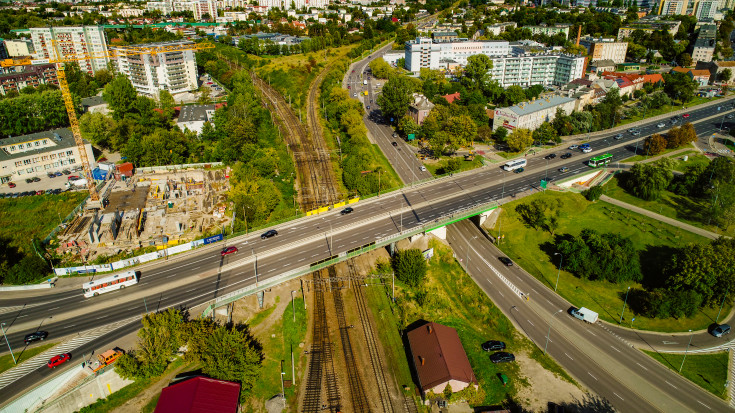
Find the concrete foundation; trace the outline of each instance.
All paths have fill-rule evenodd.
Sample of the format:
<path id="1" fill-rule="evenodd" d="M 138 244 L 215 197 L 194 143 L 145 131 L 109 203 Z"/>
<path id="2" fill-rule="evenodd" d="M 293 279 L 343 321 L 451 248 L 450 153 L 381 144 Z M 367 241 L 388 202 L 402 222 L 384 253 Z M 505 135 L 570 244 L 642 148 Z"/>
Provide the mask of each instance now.
<path id="1" fill-rule="evenodd" d="M 134 381 L 121 378 L 112 368 L 98 376 L 90 379 L 79 386 L 65 393 L 51 402 L 45 405 L 40 411 L 47 413 L 66 413 L 76 411 L 95 402 L 98 399 L 103 399 Z"/>
<path id="2" fill-rule="evenodd" d="M 433 235 L 443 240 L 447 240 L 446 231 L 446 227 L 442 227 L 429 231 L 428 233 Z"/>

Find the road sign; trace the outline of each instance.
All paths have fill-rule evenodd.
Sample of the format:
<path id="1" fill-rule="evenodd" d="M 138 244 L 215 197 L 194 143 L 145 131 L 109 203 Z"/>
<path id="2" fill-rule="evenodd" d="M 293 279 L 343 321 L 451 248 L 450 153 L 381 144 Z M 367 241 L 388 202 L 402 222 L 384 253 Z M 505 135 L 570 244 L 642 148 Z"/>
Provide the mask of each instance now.
<path id="1" fill-rule="evenodd" d="M 410 140 L 414 140 L 415 138 L 415 134 L 408 134 L 407 139 Z"/>
<path id="2" fill-rule="evenodd" d="M 541 180 L 540 183 L 541 188 L 546 189 L 547 187 L 547 183 L 549 183 L 545 180 Z"/>

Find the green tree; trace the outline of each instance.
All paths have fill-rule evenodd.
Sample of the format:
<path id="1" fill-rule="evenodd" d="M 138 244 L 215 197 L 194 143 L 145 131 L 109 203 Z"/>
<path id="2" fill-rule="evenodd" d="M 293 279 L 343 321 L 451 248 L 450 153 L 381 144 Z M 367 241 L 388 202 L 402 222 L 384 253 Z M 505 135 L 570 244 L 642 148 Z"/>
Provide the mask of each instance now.
<path id="1" fill-rule="evenodd" d="M 526 98 L 525 91 L 520 86 L 516 85 L 511 85 L 504 91 L 503 96 L 504 103 L 509 106 L 512 106 L 524 101 Z"/>
<path id="2" fill-rule="evenodd" d="M 134 379 L 156 377 L 163 373 L 175 352 L 184 344 L 183 337 L 185 316 L 180 310 L 170 309 L 159 313 L 147 313 L 142 320 L 142 327 L 138 332 L 137 350 L 122 357 L 123 363 L 116 363 L 116 369 L 121 376 Z"/>
<path id="3" fill-rule="evenodd" d="M 683 102 L 689 102 L 694 98 L 694 94 L 698 87 L 696 82 L 694 82 L 687 74 L 676 72 L 667 74 L 663 74 L 664 82 L 664 90 L 670 98 L 679 100 Z"/>
<path id="4" fill-rule="evenodd" d="M 561 143 L 561 138 L 558 134 L 555 128 L 548 122 L 543 122 L 537 129 L 533 131 L 533 140 L 543 143 L 552 142 Z"/>
<path id="5" fill-rule="evenodd" d="M 411 116 L 406 115 L 401 118 L 398 124 L 398 129 L 404 133 L 407 137 L 409 134 L 416 134 L 419 130 L 419 126 L 415 122 Z"/>
<path id="6" fill-rule="evenodd" d="M 393 70 L 391 66 L 381 58 L 379 58 L 371 61 L 369 64 L 371 71 L 374 76 L 379 79 L 388 79 L 393 72 Z"/>
<path id="7" fill-rule="evenodd" d="M 113 133 L 117 126 L 116 122 L 111 118 L 100 113 L 85 113 L 79 120 L 80 129 L 82 136 L 96 146 L 109 149 L 118 150 L 121 149 L 113 146 Z"/>
<path id="8" fill-rule="evenodd" d="M 633 194 L 642 199 L 647 200 L 654 200 L 659 198 L 661 191 L 667 188 L 673 177 L 671 170 L 662 164 L 646 164 L 636 163 L 631 169 L 626 181 L 626 186 Z"/>
<path id="9" fill-rule="evenodd" d="M 377 97 L 377 102 L 380 106 L 383 113 L 387 116 L 394 119 L 395 122 L 406 114 L 412 99 L 412 94 L 414 90 L 412 83 L 406 76 L 395 76 L 387 81 L 382 90 L 384 91 Z"/>
<path id="10" fill-rule="evenodd" d="M 628 42 L 628 47 L 626 55 L 632 62 L 638 62 L 645 57 L 647 51 L 646 47 L 638 44 L 634 42 Z"/>
<path id="11" fill-rule="evenodd" d="M 489 79 L 489 72 L 492 68 L 492 62 L 488 56 L 483 54 L 477 54 L 468 57 L 464 71 L 463 84 L 470 89 L 483 89 L 488 81 Z"/>
<path id="12" fill-rule="evenodd" d="M 603 192 L 603 187 L 600 185 L 596 185 L 582 192 L 582 194 L 588 201 L 593 202 L 597 200 L 602 196 Z"/>
<path id="13" fill-rule="evenodd" d="M 451 116 L 447 121 L 444 130 L 450 132 L 460 146 L 470 147 L 477 134 L 477 126 L 476 124 L 469 115 Z"/>
<path id="14" fill-rule="evenodd" d="M 162 90 L 159 92 L 158 107 L 166 113 L 171 113 L 173 116 L 173 111 L 176 104 L 175 100 L 171 93 L 166 90 Z"/>
<path id="15" fill-rule="evenodd" d="M 46 276 L 49 272 L 49 268 L 45 261 L 35 254 L 25 255 L 19 262 L 12 266 L 5 277 L 5 283 L 18 285 L 25 284 L 38 280 Z"/>
<path id="16" fill-rule="evenodd" d="M 117 120 L 122 119 L 132 112 L 137 98 L 137 94 L 132 84 L 126 76 L 122 75 L 118 75 L 105 87 L 103 95 L 105 101 L 108 102 L 110 108 L 113 112 L 113 118 Z"/>
<path id="17" fill-rule="evenodd" d="M 727 68 L 721 71 L 718 75 L 720 81 L 728 83 L 732 77 L 732 73 L 731 69 Z"/>
<path id="18" fill-rule="evenodd" d="M 686 67 L 692 66 L 692 58 L 690 54 L 688 53 L 683 53 L 679 55 L 678 62 L 679 62 L 681 66 Z"/>
<path id="19" fill-rule="evenodd" d="M 522 151 L 531 146 L 533 139 L 532 132 L 528 129 L 519 128 L 512 131 L 511 134 L 506 137 L 506 142 L 511 152 L 518 152 Z"/>
<path id="20" fill-rule="evenodd" d="M 632 241 L 617 234 L 606 233 L 601 234 L 592 229 L 583 229 L 579 236 L 563 240 L 557 245 L 559 251 L 563 254 L 567 269 L 582 278 L 594 280 L 604 280 L 615 283 L 626 281 L 639 281 L 642 277 L 640 269 L 639 253 L 634 247 Z"/>
<path id="21" fill-rule="evenodd" d="M 425 259 L 420 249 L 408 249 L 406 250 L 398 250 L 393 257 L 391 263 L 397 279 L 412 287 L 417 287 L 424 281 L 428 267 Z"/>

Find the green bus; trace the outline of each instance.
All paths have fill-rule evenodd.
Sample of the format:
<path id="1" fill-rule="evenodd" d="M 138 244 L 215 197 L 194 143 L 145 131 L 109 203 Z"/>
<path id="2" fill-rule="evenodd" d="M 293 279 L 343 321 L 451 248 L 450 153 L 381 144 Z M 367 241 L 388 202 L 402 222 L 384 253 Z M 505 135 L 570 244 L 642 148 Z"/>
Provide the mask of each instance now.
<path id="1" fill-rule="evenodd" d="M 612 154 L 606 154 L 591 158 L 588 162 L 589 167 L 597 167 L 606 165 L 612 160 L 613 156 Z"/>

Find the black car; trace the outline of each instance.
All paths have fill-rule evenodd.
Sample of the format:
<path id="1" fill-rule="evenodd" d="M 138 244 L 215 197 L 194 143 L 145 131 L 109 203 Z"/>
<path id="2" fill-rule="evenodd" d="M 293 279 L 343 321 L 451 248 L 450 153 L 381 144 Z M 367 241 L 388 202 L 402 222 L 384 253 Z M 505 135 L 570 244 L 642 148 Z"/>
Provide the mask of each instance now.
<path id="1" fill-rule="evenodd" d="M 552 154 L 554 153 L 550 154 L 544 157 L 544 159 L 551 160 L 549 159 L 554 159 L 556 156 L 556 154 Z"/>
<path id="2" fill-rule="evenodd" d="M 33 181 L 33 179 L 32 178 L 28 178 L 24 181 L 26 181 L 26 183 L 32 183 Z"/>
<path id="3" fill-rule="evenodd" d="M 353 208 L 352 207 L 348 207 L 344 209 L 339 213 L 342 215 L 351 214 L 349 213 L 353 212 Z"/>
<path id="4" fill-rule="evenodd" d="M 513 261 L 506 257 L 498 257 L 499 261 L 500 261 L 507 266 L 513 266 Z"/>
<path id="5" fill-rule="evenodd" d="M 392 144 L 395 148 L 396 147 L 398 146 L 397 142 L 393 141 L 395 142 L 392 142 Z"/>
<path id="6" fill-rule="evenodd" d="M 570 152 L 563 154 L 559 157 L 562 159 L 567 159 L 572 157 L 572 153 L 568 153 Z"/>
<path id="7" fill-rule="evenodd" d="M 492 351 L 496 351 L 503 350 L 506 348 L 506 344 L 504 342 L 500 341 L 493 340 L 489 340 L 481 345 L 482 349 L 487 352 Z"/>
<path id="8" fill-rule="evenodd" d="M 261 235 L 261 239 L 264 239 L 272 237 L 278 234 L 279 233 L 275 230 L 268 230 L 268 231 Z"/>
<path id="9" fill-rule="evenodd" d="M 524 172 L 524 168 L 520 167 L 522 168 L 515 169 L 514 172 L 515 173 L 520 173 Z"/>
<path id="10" fill-rule="evenodd" d="M 515 357 L 513 354 L 505 352 L 499 352 L 495 353 L 490 356 L 490 360 L 494 363 L 512 362 L 515 361 Z"/>
<path id="11" fill-rule="evenodd" d="M 42 180 L 38 177 L 35 177 L 31 180 L 34 182 L 39 182 Z"/>
<path id="12" fill-rule="evenodd" d="M 48 333 L 44 331 L 36 331 L 25 336 L 24 341 L 27 344 L 36 341 L 42 341 L 47 337 Z"/>

